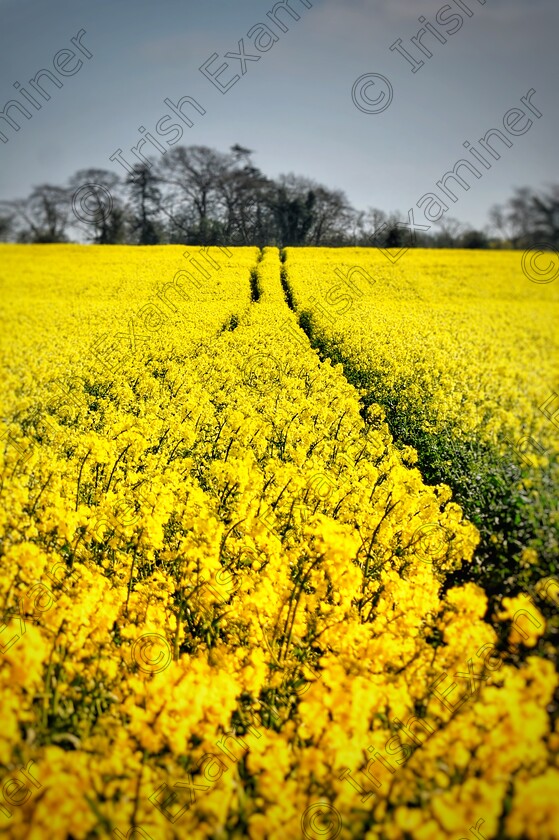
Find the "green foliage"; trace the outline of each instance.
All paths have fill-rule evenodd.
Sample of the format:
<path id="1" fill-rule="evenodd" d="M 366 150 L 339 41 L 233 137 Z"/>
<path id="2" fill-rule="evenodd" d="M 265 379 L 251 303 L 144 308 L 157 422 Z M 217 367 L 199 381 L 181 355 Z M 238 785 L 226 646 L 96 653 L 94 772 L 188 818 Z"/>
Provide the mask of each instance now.
<path id="1" fill-rule="evenodd" d="M 391 434 L 398 445 L 414 447 L 418 454 L 418 466 L 427 484 L 447 484 L 453 492 L 453 497 L 480 532 L 480 542 L 473 562 L 447 577 L 446 587 L 472 580 L 481 585 L 490 596 L 505 596 L 532 589 L 535 583 L 544 576 L 559 572 L 559 523 L 557 492 L 559 484 L 559 464 L 556 457 L 550 457 L 548 466 L 535 468 L 521 462 L 517 454 L 505 440 L 491 444 L 473 432 L 466 436 L 452 426 L 437 432 L 425 432 L 427 413 L 423 404 L 412 407 L 405 399 L 405 384 L 399 394 L 390 390 L 382 373 L 363 371 L 343 357 L 340 347 L 316 331 L 311 313 L 301 312 L 300 323 L 323 358 L 330 358 L 333 364 L 342 363 L 347 380 L 364 392 L 362 413 L 365 418 L 368 405 L 377 404 L 383 407 Z M 538 563 L 525 563 L 520 556 L 526 547 L 538 552 Z"/>

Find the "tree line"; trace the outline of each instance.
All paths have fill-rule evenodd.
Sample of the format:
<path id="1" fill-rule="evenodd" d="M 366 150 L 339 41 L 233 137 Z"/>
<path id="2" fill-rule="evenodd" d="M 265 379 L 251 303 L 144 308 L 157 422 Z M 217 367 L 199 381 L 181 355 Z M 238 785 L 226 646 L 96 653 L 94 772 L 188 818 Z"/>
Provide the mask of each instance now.
<path id="1" fill-rule="evenodd" d="M 517 188 L 505 204 L 492 206 L 486 227 L 479 231 L 443 215 L 430 233 L 416 232 L 410 242 L 404 215 L 371 207 L 366 212 L 352 207 L 344 192 L 290 173 L 272 180 L 253 164 L 252 151 L 237 144 L 225 153 L 203 146 L 178 146 L 159 159 L 146 159 L 123 177 L 111 171 L 95 168 L 78 170 L 64 187 L 45 183 L 34 188 L 26 198 L 0 201 L 0 241 L 27 243 L 48 243 L 84 241 L 100 244 L 165 244 L 212 245 L 341 246 L 503 248 L 528 248 L 534 245 L 559 248 L 559 183 L 539 192 L 529 188 Z"/>

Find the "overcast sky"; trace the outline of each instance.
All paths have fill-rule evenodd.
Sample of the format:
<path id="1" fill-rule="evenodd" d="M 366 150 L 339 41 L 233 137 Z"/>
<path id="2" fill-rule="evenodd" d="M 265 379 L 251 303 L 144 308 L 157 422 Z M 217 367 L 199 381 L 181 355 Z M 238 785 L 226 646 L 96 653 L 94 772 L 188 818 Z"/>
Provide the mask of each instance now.
<path id="1" fill-rule="evenodd" d="M 224 151 L 236 142 L 255 150 L 255 162 L 269 177 L 291 171 L 344 190 L 355 207 L 408 211 L 466 152 L 463 141 L 477 142 L 491 128 L 503 129 L 503 116 L 531 90 L 534 111 L 516 125 L 511 147 L 499 146 L 500 154 L 451 208 L 449 214 L 475 226 L 486 224 L 488 207 L 507 198 L 515 186 L 541 187 L 559 179 L 556 163 L 559 131 L 557 99 L 559 12 L 558 0 L 404 0 L 317 0 L 290 2 L 300 20 L 277 14 L 289 29 L 286 33 L 267 16 L 276 0 L 149 0 L 0 0 L 0 112 L 11 98 L 22 103 L 32 115 L 29 120 L 12 108 L 8 113 L 21 124 L 17 133 L 1 118 L 0 129 L 8 140 L 0 143 L 0 198 L 19 198 L 40 182 L 63 184 L 77 169 L 93 166 L 124 171 L 109 159 L 119 147 L 132 163 L 141 125 L 163 144 L 154 127 L 170 110 L 163 100 L 192 96 L 207 113 L 188 112 L 195 125 L 184 125 L 181 143 L 208 145 Z M 48 101 L 34 93 L 42 108 L 36 110 L 13 85 L 17 81 L 32 95 L 29 83 L 41 69 L 49 69 L 63 87 L 56 87 L 42 76 L 42 84 L 52 95 Z M 208 74 L 227 64 L 218 81 L 223 85 L 240 76 L 225 94 L 198 69 L 215 53 L 220 57 L 208 69 Z M 420 15 L 439 33 L 424 32 L 421 40 L 430 58 L 409 41 L 421 27 Z M 397 41 L 424 64 L 412 73 L 412 63 L 389 47 Z M 267 23 L 275 41 L 261 34 L 260 51 L 254 46 L 255 25 Z M 245 52 L 261 58 L 244 62 L 224 55 L 237 52 L 241 37 Z M 375 72 L 390 81 L 392 101 L 378 76 L 364 79 L 351 95 L 356 79 Z M 82 53 L 70 42 L 81 31 Z"/>

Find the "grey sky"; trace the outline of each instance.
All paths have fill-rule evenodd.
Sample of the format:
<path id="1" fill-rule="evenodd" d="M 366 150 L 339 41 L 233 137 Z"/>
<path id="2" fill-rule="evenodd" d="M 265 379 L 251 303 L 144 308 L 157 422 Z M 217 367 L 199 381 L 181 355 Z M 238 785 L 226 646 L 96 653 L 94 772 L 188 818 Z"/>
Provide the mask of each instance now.
<path id="1" fill-rule="evenodd" d="M 269 176 L 292 171 L 345 190 L 355 207 L 409 210 L 459 158 L 467 156 L 463 141 L 477 142 L 491 128 L 503 129 L 503 116 L 533 87 L 532 102 L 542 114 L 522 135 L 510 137 L 512 147 L 500 149 L 500 155 L 452 206 L 448 214 L 477 226 L 485 224 L 488 207 L 507 198 L 515 185 L 541 187 L 559 178 L 555 162 L 559 124 L 557 103 L 559 3 L 555 0 L 447 0 L 456 13 L 463 4 L 461 29 L 449 35 L 451 10 L 441 13 L 447 20 L 445 31 L 436 16 L 447 4 L 441 0 L 312 0 L 312 9 L 290 0 L 301 20 L 282 17 L 290 31 L 284 33 L 266 15 L 276 0 L 207 0 L 195 3 L 181 0 L 0 0 L 0 111 L 10 98 L 26 103 L 12 84 L 18 80 L 25 88 L 41 68 L 53 69 L 53 58 L 60 50 L 73 48 L 70 39 L 83 29 L 82 45 L 94 55 L 78 54 L 84 64 L 71 76 L 58 75 L 63 87 L 45 86 L 52 94 L 28 120 L 11 110 L 21 126 L 17 133 L 0 120 L 7 143 L 0 142 L 0 198 L 20 197 L 40 182 L 63 183 L 79 168 L 95 166 L 124 171 L 108 159 L 119 147 L 133 164 L 130 148 L 140 140 L 140 125 L 155 135 L 155 125 L 169 110 L 163 100 L 193 96 L 207 112 L 202 116 L 189 110 L 195 125 L 185 128 L 181 143 L 208 145 L 224 151 L 237 142 L 256 151 L 255 162 Z M 351 88 L 358 76 L 376 72 L 390 79 L 394 99 L 383 113 L 364 113 L 352 102 Z M 246 54 L 260 55 L 259 61 L 246 61 L 246 73 L 224 95 L 198 69 L 215 51 L 220 57 L 210 69 L 228 61 L 222 83 L 241 71 L 240 60 L 222 58 L 228 52 L 237 52 L 242 37 Z M 421 27 L 421 15 L 448 41 L 444 44 L 428 32 L 421 41 L 433 54 L 414 75 L 410 62 L 390 47 L 397 39 L 418 58 L 422 52 L 409 42 Z M 257 51 L 248 33 L 257 23 L 267 23 L 278 39 L 268 52 Z M 376 88 L 368 88 L 368 95 L 376 98 Z"/>

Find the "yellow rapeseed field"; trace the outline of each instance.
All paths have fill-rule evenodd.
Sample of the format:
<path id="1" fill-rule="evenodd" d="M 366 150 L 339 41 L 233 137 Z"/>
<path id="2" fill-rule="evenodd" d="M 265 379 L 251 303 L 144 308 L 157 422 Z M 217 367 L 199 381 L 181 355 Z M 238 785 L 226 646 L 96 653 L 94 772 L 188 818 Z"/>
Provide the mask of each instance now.
<path id="1" fill-rule="evenodd" d="M 458 435 L 520 435 L 557 381 L 550 359 L 555 298 L 507 284 L 512 255 L 486 255 L 476 276 L 464 254 L 415 254 L 406 267 L 383 266 L 375 252 L 219 248 L 1 245 L 2 318 L 0 569 L 0 678 L 2 698 L 0 825 L 9 838 L 64 840 L 194 838 L 424 840 L 465 837 L 559 839 L 559 729 L 549 610 L 556 609 L 559 583 L 551 573 L 537 577 L 531 597 L 522 592 L 503 598 L 498 609 L 468 571 L 474 566 L 481 534 L 444 483 L 427 483 L 415 447 L 396 441 L 389 423 L 391 393 L 425 432 L 451 425 Z M 322 288 L 357 265 L 353 307 L 329 320 L 318 304 L 349 292 Z M 529 427 L 542 448 L 534 468 L 544 470 L 558 448 L 546 417 Z M 356 387 L 347 377 L 361 371 L 375 376 Z M 329 340 L 340 348 L 340 360 L 323 352 Z M 435 295 L 436 282 L 447 286 L 448 298 Z"/>
<path id="2" fill-rule="evenodd" d="M 318 328 L 346 350 L 348 361 L 375 373 L 384 394 L 398 400 L 402 413 L 408 413 L 426 431 L 438 431 L 450 425 L 457 436 L 464 437 L 472 432 L 506 448 L 506 436 L 513 447 L 529 435 L 541 444 L 541 452 L 524 439 L 523 447 L 535 464 L 548 464 L 542 450 L 559 453 L 558 427 L 539 409 L 559 388 L 559 291 L 556 284 L 539 285 L 529 281 L 522 271 L 519 252 L 412 250 L 393 265 L 376 249 L 342 249 L 333 261 L 331 249 L 288 249 L 286 262 L 297 308 L 309 310 Z M 548 412 L 558 412 L 559 399 L 548 403 Z"/>
<path id="3" fill-rule="evenodd" d="M 391 433 L 401 443 L 416 447 L 421 473 L 432 482 L 447 482 L 482 535 L 476 574 L 486 587 L 497 593 L 511 584 L 510 573 L 525 586 L 534 584 L 539 574 L 558 572 L 559 548 L 559 290 L 556 284 L 532 283 L 523 272 L 520 252 L 411 250 L 393 264 L 381 250 L 356 248 L 333 252 L 328 249 L 287 249 L 284 269 L 295 309 L 322 355 L 342 364 L 351 381 L 365 390 L 364 402 L 383 405 Z"/>

